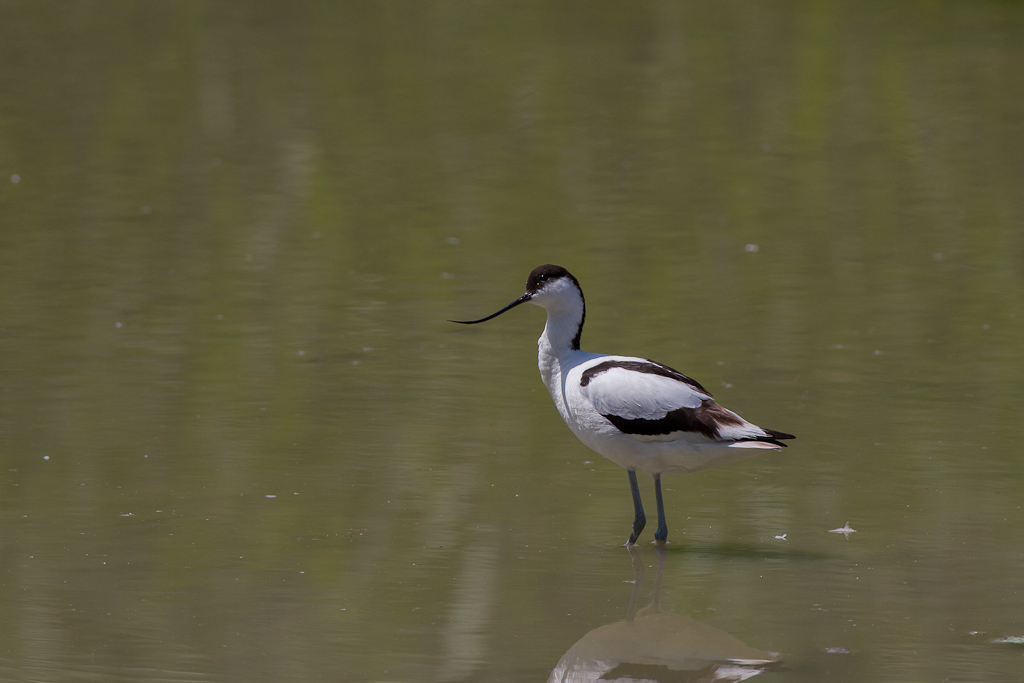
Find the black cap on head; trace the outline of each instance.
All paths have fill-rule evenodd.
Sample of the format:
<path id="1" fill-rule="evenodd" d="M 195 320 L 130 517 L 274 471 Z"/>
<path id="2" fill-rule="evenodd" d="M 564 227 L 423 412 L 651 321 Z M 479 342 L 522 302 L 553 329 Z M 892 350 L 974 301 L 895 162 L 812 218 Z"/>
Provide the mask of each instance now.
<path id="1" fill-rule="evenodd" d="M 532 294 L 536 293 L 546 282 L 562 277 L 567 277 L 573 281 L 578 288 L 579 284 L 575 277 L 564 268 L 560 266 L 551 264 L 546 264 L 537 267 L 532 271 L 528 277 L 526 287 L 526 292 Z"/>

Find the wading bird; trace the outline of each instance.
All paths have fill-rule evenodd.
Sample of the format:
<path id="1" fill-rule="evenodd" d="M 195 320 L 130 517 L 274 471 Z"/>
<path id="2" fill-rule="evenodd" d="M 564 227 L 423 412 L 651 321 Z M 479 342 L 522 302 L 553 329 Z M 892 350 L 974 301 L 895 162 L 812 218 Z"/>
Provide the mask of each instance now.
<path id="1" fill-rule="evenodd" d="M 521 304 L 530 302 L 547 310 L 546 326 L 538 342 L 538 362 L 541 376 L 563 420 L 586 446 L 627 469 L 635 513 L 631 534 L 626 545 L 634 545 L 646 522 L 635 471 L 648 472 L 654 479 L 658 518 L 655 542 L 665 542 L 668 532 L 662 497 L 661 474 L 677 472 L 694 473 L 741 460 L 764 450 L 777 450 L 785 446 L 781 441 L 795 436 L 756 426 L 713 401 L 711 394 L 696 381 L 667 366 L 645 358 L 583 352 L 579 345 L 585 318 L 585 299 L 577 279 L 563 267 L 548 264 L 535 268 L 528 277 L 525 293 L 502 309 L 477 321 L 450 321 L 471 325 L 488 321 Z"/>

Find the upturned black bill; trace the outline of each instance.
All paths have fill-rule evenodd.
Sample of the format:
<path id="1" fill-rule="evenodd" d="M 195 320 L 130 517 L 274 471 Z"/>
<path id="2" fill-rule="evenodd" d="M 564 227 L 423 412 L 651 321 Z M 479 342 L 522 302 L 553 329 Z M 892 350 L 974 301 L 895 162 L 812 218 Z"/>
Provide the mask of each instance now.
<path id="1" fill-rule="evenodd" d="M 450 320 L 448 321 L 461 324 L 475 324 L 484 322 L 492 319 L 525 302 L 529 301 L 533 296 L 529 293 L 525 293 L 520 297 L 493 314 L 477 320 L 468 321 Z"/>

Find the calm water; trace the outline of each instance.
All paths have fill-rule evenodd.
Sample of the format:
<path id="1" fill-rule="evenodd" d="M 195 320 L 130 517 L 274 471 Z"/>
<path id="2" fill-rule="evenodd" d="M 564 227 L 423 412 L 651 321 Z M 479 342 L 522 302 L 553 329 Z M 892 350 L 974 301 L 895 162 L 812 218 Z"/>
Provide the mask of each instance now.
<path id="1" fill-rule="evenodd" d="M 670 680 L 1003 681 L 1024 679 L 1024 568 L 1024 5 L 1013 2 L 717 3 L 258 3 L 0 3 L 0 681 L 421 681 Z M 580 445 L 561 422 L 536 374 L 535 344 L 544 316 L 529 306 L 472 329 L 445 320 L 482 316 L 520 295 L 529 269 L 548 261 L 577 274 L 589 301 L 584 349 L 650 356 L 688 372 L 748 419 L 799 436 L 790 448 L 704 474 L 666 478 L 669 549 L 623 549 L 633 512 L 625 472 Z"/>

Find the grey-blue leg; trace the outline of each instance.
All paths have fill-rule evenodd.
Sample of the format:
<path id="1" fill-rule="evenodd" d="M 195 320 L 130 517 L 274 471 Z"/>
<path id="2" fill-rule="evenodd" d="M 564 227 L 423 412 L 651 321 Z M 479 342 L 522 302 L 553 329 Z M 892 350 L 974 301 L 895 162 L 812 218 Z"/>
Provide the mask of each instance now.
<path id="1" fill-rule="evenodd" d="M 632 533 L 626 545 L 633 545 L 644 528 L 646 524 L 646 519 L 639 491 L 635 470 L 629 468 L 628 473 L 634 506 L 635 516 L 632 528 Z"/>
<path id="2" fill-rule="evenodd" d="M 654 477 L 655 488 L 658 519 L 658 527 L 655 533 L 655 540 L 661 542 L 665 542 L 667 538 L 668 532 L 664 509 L 661 482 L 661 476 L 659 472 Z"/>

